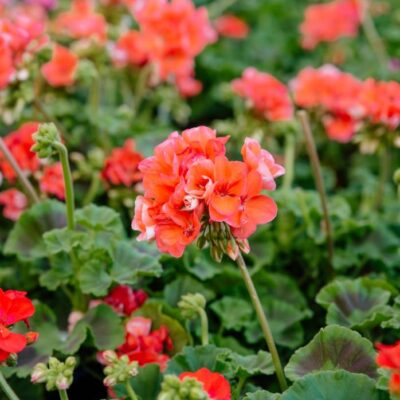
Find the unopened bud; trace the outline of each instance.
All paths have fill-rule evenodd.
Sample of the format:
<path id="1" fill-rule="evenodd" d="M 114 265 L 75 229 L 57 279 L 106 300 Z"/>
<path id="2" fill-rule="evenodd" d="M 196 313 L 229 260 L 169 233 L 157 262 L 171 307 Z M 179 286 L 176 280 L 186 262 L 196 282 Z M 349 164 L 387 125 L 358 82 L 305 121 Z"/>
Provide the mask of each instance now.
<path id="1" fill-rule="evenodd" d="M 197 293 L 195 294 L 189 294 L 183 295 L 181 299 L 178 304 L 178 306 L 184 318 L 189 320 L 195 318 L 199 312 L 199 310 L 204 309 L 206 305 L 206 300 L 202 294 Z"/>
<path id="2" fill-rule="evenodd" d="M 53 155 L 56 151 L 54 145 L 60 142 L 60 137 L 57 129 L 54 123 L 44 123 L 39 125 L 38 131 L 31 137 L 34 139 L 35 144 L 32 146 L 31 151 L 36 152 L 39 158 L 47 158 Z"/>
<path id="3" fill-rule="evenodd" d="M 27 342 L 28 345 L 35 343 L 38 339 L 39 337 L 39 333 L 35 332 L 27 332 L 25 335 Z"/>

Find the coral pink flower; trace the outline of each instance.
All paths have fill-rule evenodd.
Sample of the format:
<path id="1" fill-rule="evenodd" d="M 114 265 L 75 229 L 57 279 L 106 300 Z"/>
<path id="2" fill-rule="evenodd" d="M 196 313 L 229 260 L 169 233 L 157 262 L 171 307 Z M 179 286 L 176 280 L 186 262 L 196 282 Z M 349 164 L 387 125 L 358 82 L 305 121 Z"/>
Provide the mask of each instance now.
<path id="1" fill-rule="evenodd" d="M 233 81 L 232 86 L 235 93 L 244 98 L 248 99 L 252 107 L 253 107 L 268 120 L 275 121 L 290 120 L 293 116 L 293 107 L 289 95 L 287 87 L 272 76 L 258 71 L 254 68 L 247 68 L 244 72 L 242 78 Z"/>
<path id="2" fill-rule="evenodd" d="M 334 117 L 330 116 L 323 117 L 323 124 L 325 128 L 327 134 L 329 138 L 338 142 L 346 143 L 350 141 L 354 135 L 357 130 L 358 124 L 356 120 L 347 115 L 339 115 Z"/>
<path id="3" fill-rule="evenodd" d="M 36 153 L 32 152 L 31 148 L 34 144 L 32 136 L 37 130 L 39 125 L 37 122 L 29 122 L 23 124 L 18 130 L 8 134 L 4 139 L 4 141 L 10 151 L 16 160 L 20 168 L 27 174 L 37 171 L 40 165 Z M 11 182 L 15 182 L 16 176 L 14 170 L 11 166 L 5 159 L 0 151 L 0 169 L 3 173 L 6 179 Z"/>
<path id="4" fill-rule="evenodd" d="M 0 89 L 3 89 L 8 86 L 15 71 L 12 54 L 12 52 L 7 43 L 4 37 L 0 36 L 0 52 L 1 56 L 0 61 Z"/>
<path id="5" fill-rule="evenodd" d="M 263 188 L 267 190 L 275 190 L 276 186 L 274 178 L 281 176 L 285 173 L 285 169 L 280 165 L 276 163 L 272 155 L 266 150 L 262 149 L 258 141 L 247 137 L 241 151 L 244 161 L 250 170 L 256 170 L 260 175 L 262 179 Z"/>
<path id="6" fill-rule="evenodd" d="M 10 290 L 4 291 L 0 288 L 0 362 L 6 361 L 11 353 L 20 353 L 28 344 L 27 336 L 19 333 L 15 333 L 8 329 L 12 325 L 20 321 L 27 322 L 28 318 L 34 314 L 35 310 L 31 300 L 26 297 L 26 292 Z M 32 333 L 29 333 L 28 338 L 32 340 Z"/>
<path id="7" fill-rule="evenodd" d="M 398 372 L 400 369 L 400 341 L 399 341 L 393 345 L 388 345 L 378 344 L 376 345 L 378 352 L 377 356 L 376 361 L 379 367 L 384 368 L 390 369 L 392 373 L 389 383 L 389 390 L 394 394 L 400 394 L 400 373 Z"/>
<path id="8" fill-rule="evenodd" d="M 342 37 L 353 37 L 357 35 L 358 29 L 361 22 L 361 2 L 358 0 L 335 0 L 328 3 L 311 5 L 306 9 L 304 21 L 300 28 L 302 35 L 302 46 L 306 49 L 310 50 L 314 48 L 321 42 L 332 42 Z"/>
<path id="9" fill-rule="evenodd" d="M 71 10 L 62 13 L 56 18 L 55 25 L 57 30 L 75 39 L 86 39 L 94 38 L 100 43 L 105 42 L 107 34 L 107 24 L 103 15 L 94 12 L 91 0 L 73 0 Z"/>
<path id="10" fill-rule="evenodd" d="M 194 378 L 199 382 L 203 384 L 203 389 L 208 395 L 211 400 L 231 400 L 231 390 L 230 385 L 227 379 L 221 374 L 212 372 L 206 368 L 202 368 L 195 372 L 184 372 L 179 375 L 179 379 L 183 381 L 186 378 Z"/>
<path id="11" fill-rule="evenodd" d="M 112 52 L 112 58 L 116 66 L 123 67 L 127 65 L 131 65 L 138 66 L 142 65 L 146 63 L 148 59 L 148 54 L 144 46 L 143 42 L 143 38 L 140 32 L 133 30 L 131 30 L 120 37 L 116 43 L 114 48 Z"/>
<path id="12" fill-rule="evenodd" d="M 136 146 L 134 140 L 128 139 L 121 148 L 114 148 L 110 156 L 106 159 L 102 174 L 103 179 L 115 185 L 122 185 L 129 187 L 140 180 L 142 176 L 138 168 L 139 163 L 143 158 L 141 154 L 136 151 Z"/>
<path id="13" fill-rule="evenodd" d="M 180 95 L 185 98 L 187 98 L 195 96 L 202 92 L 203 86 L 201 82 L 188 75 L 183 75 L 185 76 L 177 76 L 175 80 L 176 86 Z"/>
<path id="14" fill-rule="evenodd" d="M 41 69 L 43 75 L 47 82 L 52 86 L 56 87 L 65 86 L 71 86 L 74 82 L 76 73 L 78 65 L 78 57 L 67 49 L 59 45 L 56 45 L 53 52 L 53 57 L 51 61 L 43 65 Z"/>
<path id="15" fill-rule="evenodd" d="M 220 17 L 215 21 L 215 27 L 219 35 L 231 38 L 238 39 L 242 39 L 247 37 L 249 32 L 249 27 L 246 22 L 242 19 L 236 16 L 227 14 Z"/>
<path id="16" fill-rule="evenodd" d="M 159 249 L 176 257 L 181 257 L 187 245 L 195 241 L 208 225 L 216 226 L 220 223 L 225 223 L 244 248 L 249 248 L 244 239 L 253 233 L 257 225 L 269 222 L 276 217 L 277 209 L 275 203 L 268 197 L 261 194 L 263 186 L 272 191 L 275 187 L 274 178 L 284 173 L 284 168 L 277 164 L 269 153 L 262 149 L 256 141 L 248 139 L 242 149 L 244 161 L 230 161 L 225 157 L 227 137 L 217 138 L 215 130 L 203 126 L 183 131 L 181 136 L 175 131 L 166 140 L 155 148 L 154 155 L 140 162 L 139 168 L 143 175 L 144 196 L 137 197 L 132 228 L 141 232 L 137 240 L 155 240 Z"/>
<path id="17" fill-rule="evenodd" d="M 56 164 L 44 167 L 43 174 L 40 179 L 39 186 L 40 184 L 40 190 L 45 193 L 54 195 L 61 200 L 65 200 L 65 188 L 62 167 L 60 163 L 56 163 Z"/>
<path id="18" fill-rule="evenodd" d="M 143 305 L 149 296 L 142 290 L 135 291 L 130 287 L 126 285 L 118 285 L 102 300 L 111 306 L 119 313 L 125 316 L 129 316 Z"/>
<path id="19" fill-rule="evenodd" d="M 16 189 L 9 189 L 0 193 L 0 205 L 4 205 L 3 212 L 4 217 L 13 221 L 16 221 L 24 210 L 25 210 L 28 205 L 28 201 L 25 195 L 21 192 Z"/>

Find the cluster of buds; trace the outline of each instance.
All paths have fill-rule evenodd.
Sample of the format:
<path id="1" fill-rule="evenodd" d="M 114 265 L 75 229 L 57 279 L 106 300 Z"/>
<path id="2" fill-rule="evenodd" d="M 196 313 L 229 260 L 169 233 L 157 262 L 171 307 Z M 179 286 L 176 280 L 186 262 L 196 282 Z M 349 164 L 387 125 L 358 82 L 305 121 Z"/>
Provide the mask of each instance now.
<path id="1" fill-rule="evenodd" d="M 114 351 L 108 350 L 103 353 L 103 357 L 106 363 L 106 367 L 104 368 L 104 372 L 106 376 L 103 382 L 106 387 L 112 387 L 119 383 L 123 383 L 127 382 L 130 378 L 138 374 L 138 363 L 135 361 L 131 361 L 127 355 L 119 357 Z"/>
<path id="2" fill-rule="evenodd" d="M 56 146 L 57 144 L 61 144 L 61 139 L 57 128 L 54 123 L 44 123 L 39 125 L 38 131 L 32 136 L 34 140 L 35 144 L 32 146 L 31 150 L 37 154 L 39 158 L 46 158 L 50 157 L 55 154 L 58 150 Z"/>
<path id="3" fill-rule="evenodd" d="M 205 309 L 206 304 L 206 300 L 203 295 L 199 293 L 193 294 L 190 293 L 182 296 L 181 300 L 179 301 L 178 306 L 181 312 L 182 316 L 186 319 L 191 320 L 197 317 L 200 312 Z"/>
<path id="4" fill-rule="evenodd" d="M 45 383 L 47 391 L 58 390 L 67 390 L 73 382 L 73 375 L 76 364 L 76 359 L 73 357 L 68 357 L 63 363 L 54 357 L 50 357 L 47 365 L 44 363 L 40 363 L 35 366 L 32 373 L 31 378 L 32 383 Z"/>
<path id="5" fill-rule="evenodd" d="M 235 238 L 232 234 L 230 226 L 224 222 L 211 222 L 207 221 L 203 225 L 200 236 L 197 241 L 197 245 L 200 249 L 204 248 L 208 244 L 210 248 L 211 255 L 217 262 L 221 262 L 224 254 L 227 254 L 232 260 L 236 260 L 240 251 L 241 251 L 247 254 L 250 249 L 249 244 L 247 239 L 241 239 Z"/>
<path id="6" fill-rule="evenodd" d="M 167 375 L 164 379 L 161 387 L 161 391 L 157 399 L 158 400 L 210 400 L 210 398 L 206 392 L 204 391 L 202 383 L 195 379 L 187 377 L 182 380 L 178 377 L 173 375 Z"/>

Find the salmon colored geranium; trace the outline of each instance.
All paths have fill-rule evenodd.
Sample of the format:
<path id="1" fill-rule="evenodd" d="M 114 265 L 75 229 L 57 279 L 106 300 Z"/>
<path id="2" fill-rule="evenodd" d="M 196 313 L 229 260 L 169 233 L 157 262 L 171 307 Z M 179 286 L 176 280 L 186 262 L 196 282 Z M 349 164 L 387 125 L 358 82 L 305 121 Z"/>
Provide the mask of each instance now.
<path id="1" fill-rule="evenodd" d="M 28 200 L 24 194 L 16 189 L 9 189 L 0 193 L 0 203 L 3 207 L 3 216 L 8 219 L 14 221 L 18 220 L 19 217 L 28 205 Z"/>
<path id="2" fill-rule="evenodd" d="M 12 332 L 9 328 L 16 323 L 20 321 L 27 323 L 27 320 L 35 313 L 35 308 L 31 300 L 26 297 L 26 292 L 11 290 L 4 291 L 0 288 L 0 362 L 6 361 L 11 353 L 20 353 L 28 344 L 37 339 L 37 334 L 28 333 L 27 335 Z"/>
<path id="3" fill-rule="evenodd" d="M 304 21 L 301 25 L 300 29 L 302 36 L 302 46 L 306 49 L 310 50 L 314 48 L 321 42 L 332 42 L 342 37 L 352 37 L 356 36 L 361 22 L 361 0 L 335 0 L 327 3 L 317 4 L 308 6 L 305 12 Z"/>
<path id="4" fill-rule="evenodd" d="M 55 26 L 56 30 L 69 36 L 75 39 L 95 39 L 100 43 L 105 42 L 107 34 L 107 24 L 104 16 L 95 12 L 93 8 L 93 4 L 92 0 L 73 0 L 72 3 L 71 9 L 60 14 L 55 21 Z"/>
<path id="5" fill-rule="evenodd" d="M 40 190 L 44 193 L 51 194 L 55 196 L 61 200 L 65 200 L 65 187 L 63 173 L 61 163 L 56 163 L 56 164 L 44 167 L 43 169 L 43 173 L 41 177 L 39 182 Z"/>
<path id="6" fill-rule="evenodd" d="M 211 400 L 231 400 L 231 390 L 230 385 L 227 379 L 223 375 L 211 371 L 206 368 L 202 368 L 194 372 L 184 372 L 179 375 L 179 379 L 183 381 L 184 379 L 189 378 L 194 378 L 203 385 L 203 389 L 208 395 Z"/>
<path id="7" fill-rule="evenodd" d="M 4 141 L 20 167 L 26 174 L 32 173 L 38 170 L 40 165 L 39 160 L 34 152 L 30 151 L 34 143 L 32 136 L 37 130 L 39 125 L 37 122 L 28 122 L 23 124 L 20 128 L 4 137 Z M 0 169 L 7 180 L 11 182 L 15 182 L 16 176 L 15 171 L 5 159 L 0 151 Z"/>
<path id="8" fill-rule="evenodd" d="M 234 92 L 249 101 L 251 106 L 265 118 L 271 121 L 275 121 L 290 120 L 293 116 L 293 108 L 287 87 L 271 75 L 259 71 L 254 68 L 247 68 L 243 73 L 242 77 L 233 81 L 232 86 Z"/>
<path id="9" fill-rule="evenodd" d="M 53 56 L 51 61 L 43 65 L 41 70 L 43 75 L 46 80 L 50 85 L 55 87 L 68 86 L 72 85 L 74 82 L 78 65 L 78 57 L 73 53 L 66 48 L 59 45 L 56 45 L 53 52 Z"/>
<path id="10" fill-rule="evenodd" d="M 215 27 L 219 35 L 231 38 L 238 39 L 242 39 L 247 37 L 249 32 L 249 27 L 246 22 L 242 19 L 234 15 L 227 14 L 220 17 L 215 21 Z"/>
<path id="11" fill-rule="evenodd" d="M 389 389 L 393 394 L 400 395 L 400 340 L 393 345 L 389 345 L 377 344 L 376 346 L 378 353 L 376 361 L 379 367 L 388 369 L 392 372 L 389 383 Z"/>
<path id="12" fill-rule="evenodd" d="M 143 175 L 144 196 L 140 196 L 136 199 L 135 216 L 132 223 L 132 228 L 141 232 L 137 240 L 155 240 L 159 249 L 176 257 L 181 257 L 187 245 L 194 242 L 209 224 L 226 224 L 237 239 L 246 240 L 255 230 L 257 225 L 269 222 L 275 218 L 277 211 L 276 203 L 269 197 L 262 193 L 263 187 L 269 190 L 275 189 L 275 178 L 285 173 L 283 167 L 274 162 L 274 158 L 253 139 L 247 139 L 242 151 L 244 161 L 231 161 L 225 157 L 227 137 L 216 137 L 216 131 L 204 126 L 183 131 L 181 136 L 175 131 L 165 141 L 156 147 L 154 155 L 142 161 L 138 166 Z"/>
<path id="13" fill-rule="evenodd" d="M 135 140 L 129 139 L 124 143 L 123 147 L 113 149 L 111 155 L 106 159 L 102 174 L 103 179 L 114 185 L 121 185 L 129 187 L 140 180 L 142 175 L 138 168 L 139 163 L 143 158 L 141 154 L 136 149 Z"/>
<path id="14" fill-rule="evenodd" d="M 148 59 L 148 54 L 144 46 L 142 36 L 140 32 L 133 30 L 127 32 L 120 37 L 116 43 L 112 51 L 112 57 L 113 61 L 116 66 L 123 67 L 129 65 L 139 66 L 145 64 Z"/>

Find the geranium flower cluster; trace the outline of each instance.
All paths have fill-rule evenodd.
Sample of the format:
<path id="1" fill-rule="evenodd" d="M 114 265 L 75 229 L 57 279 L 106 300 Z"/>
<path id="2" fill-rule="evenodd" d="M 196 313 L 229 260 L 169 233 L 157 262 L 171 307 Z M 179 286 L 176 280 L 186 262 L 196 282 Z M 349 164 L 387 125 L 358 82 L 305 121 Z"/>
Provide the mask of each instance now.
<path id="1" fill-rule="evenodd" d="M 219 244 L 217 237 L 227 239 L 231 237 L 245 241 L 256 229 L 257 225 L 272 221 L 277 213 L 277 206 L 271 198 L 262 194 L 262 189 L 275 190 L 275 178 L 284 173 L 284 168 L 276 163 L 272 155 L 262 148 L 256 140 L 248 138 L 242 148 L 243 161 L 231 161 L 225 156 L 226 150 L 225 145 L 230 137 L 217 137 L 216 132 L 208 127 L 203 126 L 183 131 L 181 136 L 178 132 L 172 133 L 167 139 L 155 148 L 154 156 L 147 158 L 138 165 L 143 175 L 144 196 L 137 196 L 132 228 L 141 232 L 137 240 L 155 240 L 160 251 L 179 257 L 183 254 L 185 247 L 202 236 L 203 241 L 216 241 L 222 253 L 231 250 L 232 240 Z"/>
<path id="2" fill-rule="evenodd" d="M 277 121 L 290 120 L 293 116 L 293 107 L 286 84 L 285 85 L 269 74 L 261 72 L 253 68 L 247 68 L 243 73 L 242 77 L 233 81 L 232 86 L 234 92 L 249 101 L 251 106 L 265 118 L 271 121 Z"/>
<path id="3" fill-rule="evenodd" d="M 389 369 L 391 373 L 390 378 L 389 384 L 389 388 L 390 392 L 394 395 L 400 395 L 400 341 L 399 341 L 393 345 L 388 345 L 378 344 L 377 346 L 378 354 L 376 360 L 378 366 L 382 368 Z"/>
<path id="4" fill-rule="evenodd" d="M 142 161 L 143 157 L 136 149 L 136 145 L 134 139 L 129 139 L 124 143 L 123 147 L 113 149 L 110 155 L 106 158 L 103 170 L 102 171 L 102 176 L 104 180 L 114 185 L 122 185 L 127 187 L 131 187 L 135 183 L 141 180 L 142 175 L 138 168 L 140 162 Z"/>
<path id="5" fill-rule="evenodd" d="M 63 201 L 65 196 L 64 189 L 64 183 L 61 165 L 58 163 L 42 167 L 41 163 L 36 154 L 31 149 L 34 144 L 33 135 L 38 129 L 40 123 L 34 122 L 26 122 L 19 127 L 16 131 L 10 133 L 3 138 L 5 144 L 21 169 L 26 176 L 34 175 L 38 180 L 41 191 L 50 195 L 54 195 Z M 0 204 L 4 206 L 3 215 L 7 218 L 13 220 L 17 220 L 19 216 L 24 210 L 28 203 L 26 196 L 14 188 L 1 192 L 0 195 Z M 17 177 L 15 171 L 6 159 L 2 152 L 0 152 L 0 170 L 6 179 L 10 184 L 14 185 Z"/>
<path id="6" fill-rule="evenodd" d="M 116 350 L 117 356 L 127 355 L 131 361 L 137 361 L 141 367 L 142 366 L 151 363 L 155 363 L 159 364 L 162 370 L 166 368 L 166 365 L 169 359 L 168 352 L 173 351 L 173 343 L 169 335 L 168 327 L 162 325 L 157 329 L 152 329 L 153 320 L 142 317 L 133 317 L 126 323 L 126 332 L 125 343 Z"/>
<path id="7" fill-rule="evenodd" d="M 396 129 L 400 124 L 400 84 L 396 82 L 385 82 L 377 81 L 371 78 L 365 81 L 360 81 L 352 75 L 341 71 L 332 65 L 326 65 L 318 69 L 309 67 L 301 71 L 291 85 L 293 90 L 295 102 L 301 107 L 309 109 L 318 109 L 324 112 L 323 123 L 329 137 L 340 142 L 348 142 L 363 124 L 374 125 L 383 125 L 392 130 Z"/>
<path id="8" fill-rule="evenodd" d="M 139 26 L 139 31 L 131 31 L 123 35 L 116 44 L 114 55 L 117 65 L 122 65 L 131 63 L 135 65 L 141 65 L 146 62 L 150 62 L 155 68 L 155 78 L 160 81 L 173 80 L 185 95 L 196 95 L 202 87 L 194 79 L 194 60 L 197 55 L 202 52 L 206 45 L 216 40 L 216 34 L 209 21 L 206 8 L 202 7 L 197 10 L 191 0 L 149 0 L 135 2 L 131 8 L 133 15 Z M 192 87 L 192 92 L 187 88 Z"/>
<path id="9" fill-rule="evenodd" d="M 29 344 L 34 343 L 37 339 L 39 335 L 35 332 L 29 332 L 25 334 L 11 332 L 10 327 L 21 320 L 27 324 L 28 318 L 32 317 L 35 311 L 35 308 L 31 300 L 26 297 L 26 292 L 11 290 L 4 291 L 0 288 L 0 362 L 4 362 L 9 358 L 11 354 L 20 352 Z"/>
<path id="10" fill-rule="evenodd" d="M 250 29 L 247 23 L 242 19 L 234 15 L 226 14 L 216 19 L 215 24 L 215 28 L 219 35 L 222 36 L 235 39 L 243 39 L 247 37 Z"/>
<path id="11" fill-rule="evenodd" d="M 44 35 L 45 23 L 45 14 L 41 8 L 28 8 L 23 6 L 14 8 L 8 12 L 4 11 L 0 13 L 0 90 L 5 88 L 13 81 L 17 79 L 23 80 L 27 78 L 27 71 L 24 66 L 26 55 L 34 53 L 46 39 Z"/>
<path id="12" fill-rule="evenodd" d="M 362 4 L 360 0 L 335 0 L 327 3 L 317 4 L 308 6 L 304 15 L 304 20 L 300 27 L 302 38 L 301 43 L 304 48 L 310 50 L 314 49 L 320 42 L 332 42 L 342 37 L 356 37 L 362 18 Z"/>
<path id="13" fill-rule="evenodd" d="M 129 316 L 143 305 L 149 296 L 142 290 L 133 290 L 130 286 L 126 285 L 117 285 L 103 300 L 103 302 L 111 306 L 115 311 L 124 316 Z"/>

